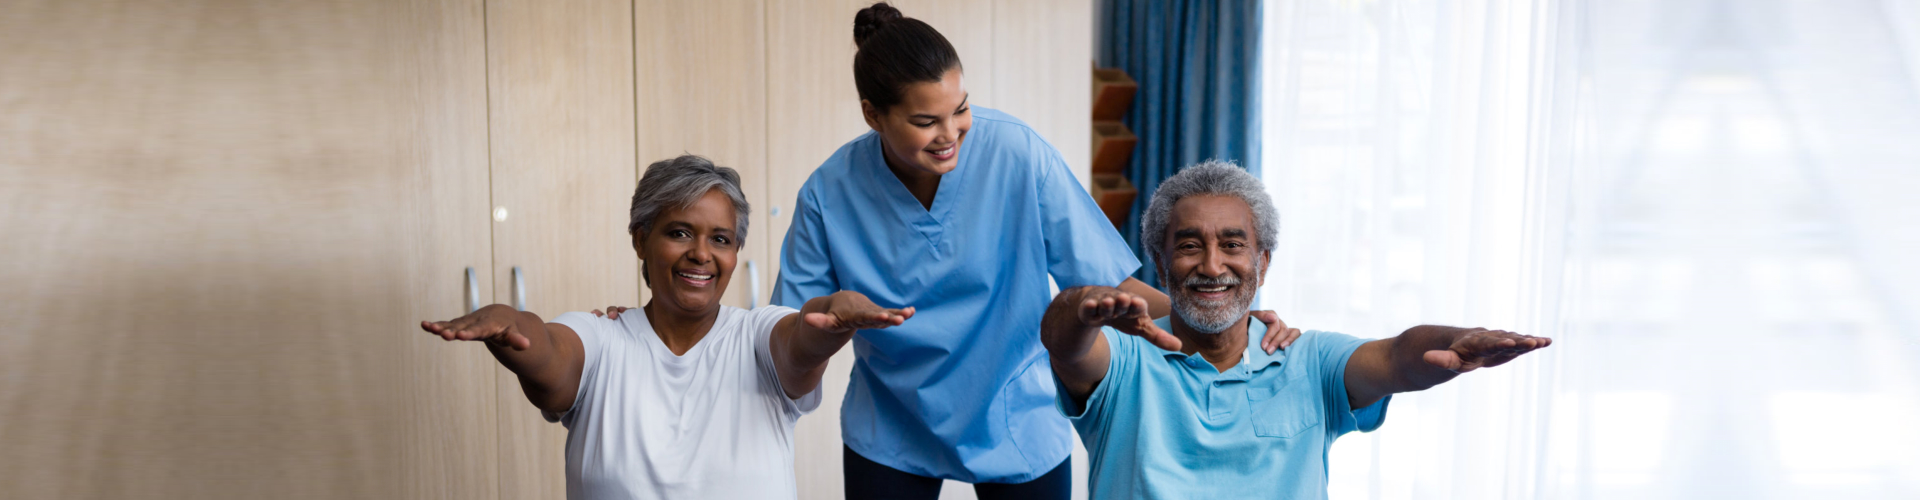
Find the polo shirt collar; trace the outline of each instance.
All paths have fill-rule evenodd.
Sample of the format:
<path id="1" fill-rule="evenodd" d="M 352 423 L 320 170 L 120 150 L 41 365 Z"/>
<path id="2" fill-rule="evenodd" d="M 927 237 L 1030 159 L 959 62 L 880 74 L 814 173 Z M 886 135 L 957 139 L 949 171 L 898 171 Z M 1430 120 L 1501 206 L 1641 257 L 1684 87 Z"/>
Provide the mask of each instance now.
<path id="1" fill-rule="evenodd" d="M 1269 354 L 1259 347 L 1267 329 L 1265 324 L 1248 316 L 1242 320 L 1250 322 L 1247 332 L 1249 338 L 1241 363 L 1234 369 L 1244 368 L 1244 373 L 1254 373 L 1274 365 L 1283 364 L 1286 356 L 1286 351 L 1281 349 Z M 1191 355 L 1175 351 L 1168 351 L 1164 354 L 1169 357 L 1178 357 L 1192 369 L 1213 368 L 1203 356 Z M 1171 315 L 1155 320 L 1155 324 L 1162 329 L 1171 332 Z"/>

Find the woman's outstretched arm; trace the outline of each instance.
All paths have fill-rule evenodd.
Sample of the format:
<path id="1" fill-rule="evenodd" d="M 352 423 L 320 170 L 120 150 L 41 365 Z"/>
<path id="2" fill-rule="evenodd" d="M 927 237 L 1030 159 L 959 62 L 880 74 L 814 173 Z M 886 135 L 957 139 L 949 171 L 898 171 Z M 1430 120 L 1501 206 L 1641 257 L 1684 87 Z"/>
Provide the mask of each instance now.
<path id="1" fill-rule="evenodd" d="M 572 329 L 558 323 L 545 323 L 537 315 L 495 303 L 453 320 L 437 322 L 422 321 L 421 328 L 446 340 L 481 341 L 504 367 L 516 374 L 529 401 L 538 408 L 553 413 L 562 413 L 571 409 L 578 391 L 584 358 L 584 348 L 578 336 Z"/>
<path id="2" fill-rule="evenodd" d="M 841 291 L 830 295 L 810 299 L 799 312 L 787 316 L 776 324 L 771 336 L 770 347 L 782 387 L 789 398 L 796 399 L 811 392 L 819 385 L 830 358 L 846 344 L 857 330 L 886 328 L 899 325 L 914 315 L 914 308 L 890 309 L 879 307 L 864 295 L 854 291 Z"/>

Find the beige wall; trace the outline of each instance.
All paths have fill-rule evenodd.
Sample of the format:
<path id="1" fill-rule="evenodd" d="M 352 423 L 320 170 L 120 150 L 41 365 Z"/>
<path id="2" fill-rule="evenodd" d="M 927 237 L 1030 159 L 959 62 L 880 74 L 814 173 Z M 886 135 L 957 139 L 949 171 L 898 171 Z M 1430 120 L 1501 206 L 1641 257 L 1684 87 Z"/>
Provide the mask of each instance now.
<path id="1" fill-rule="evenodd" d="M 741 171 L 756 213 L 727 302 L 748 304 L 747 261 L 759 268 L 763 305 L 777 276 L 779 246 L 797 187 L 830 152 L 864 131 L 851 79 L 851 20 L 862 1 L 822 0 L 352 0 L 323 2 L 20 0 L 0 11 L 0 249 L 0 498 L 560 498 L 563 428 L 543 422 L 480 345 L 444 343 L 417 330 L 417 321 L 462 315 L 470 288 L 485 302 L 512 302 L 518 266 L 529 309 L 543 316 L 644 300 L 623 227 L 632 186 L 647 163 L 683 152 L 700 153 Z M 1089 2 L 949 1 L 899 1 L 898 8 L 943 30 L 961 52 L 974 101 L 1025 119 L 1058 147 L 1085 182 L 1091 18 Z M 837 498 L 840 491 L 838 409 L 852 357 L 846 350 L 829 371 L 824 408 L 801 421 L 797 445 L 803 498 Z"/>
<path id="2" fill-rule="evenodd" d="M 465 267 L 478 267 L 482 294 L 490 290 L 484 25 L 479 1 L 290 3 L 270 6 L 214 1 L 43 1 L 10 2 L 0 13 L 0 222 L 5 241 L 0 266 L 0 454 L 0 498 L 492 498 L 493 485 L 467 479 L 496 462 L 493 363 L 484 351 L 452 348 L 408 331 L 410 323 L 463 312 Z"/>

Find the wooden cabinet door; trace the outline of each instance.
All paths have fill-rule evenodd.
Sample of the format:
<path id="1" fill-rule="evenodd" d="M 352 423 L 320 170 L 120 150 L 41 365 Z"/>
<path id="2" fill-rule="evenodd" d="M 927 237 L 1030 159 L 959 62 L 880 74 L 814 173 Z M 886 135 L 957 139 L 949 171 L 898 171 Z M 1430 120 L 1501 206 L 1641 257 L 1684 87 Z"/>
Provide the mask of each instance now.
<path id="1" fill-rule="evenodd" d="M 8 3 L 0 18 L 0 208 L 3 256 L 0 263 L 0 438 L 0 498 L 494 498 L 494 361 L 478 346 L 447 344 L 418 330 L 418 320 L 462 315 L 468 304 L 464 268 L 476 267 L 479 293 L 490 294 L 483 22 L 480 0 L 288 2 L 49 0 Z"/>
<path id="2" fill-rule="evenodd" d="M 777 246 L 784 233 L 774 233 L 768 223 L 771 205 L 767 203 L 766 146 L 767 135 L 764 6 L 763 0 L 721 0 L 694 2 L 671 0 L 639 0 L 635 6 L 639 167 L 642 175 L 647 164 L 686 153 L 702 155 L 718 165 L 736 169 L 742 177 L 742 188 L 751 207 L 748 229 L 722 303 L 743 308 L 768 303 L 774 275 L 767 248 Z M 757 270 L 759 287 L 755 298 L 755 277 L 750 270 Z"/>
<path id="3" fill-rule="evenodd" d="M 626 0 L 491 0 L 486 3 L 492 192 L 496 215 L 493 227 L 495 302 L 512 304 L 523 297 L 525 308 L 549 320 L 563 313 L 617 305 L 638 306 L 638 261 L 625 232 L 629 202 L 635 185 L 633 12 Z M 496 369 L 501 458 L 498 474 L 501 498 L 563 498 L 565 493 L 565 428 L 544 421 L 523 394 L 513 373 Z M 514 283 L 513 268 L 520 268 L 520 282 Z"/>
<path id="4" fill-rule="evenodd" d="M 1092 6 L 1089 0 L 1061 0 L 1042 2 L 1015 0 L 995 0 L 993 4 L 993 87 L 996 91 L 990 106 L 1021 119 L 1058 150 L 1084 187 L 1091 184 L 1091 66 L 1093 57 Z"/>

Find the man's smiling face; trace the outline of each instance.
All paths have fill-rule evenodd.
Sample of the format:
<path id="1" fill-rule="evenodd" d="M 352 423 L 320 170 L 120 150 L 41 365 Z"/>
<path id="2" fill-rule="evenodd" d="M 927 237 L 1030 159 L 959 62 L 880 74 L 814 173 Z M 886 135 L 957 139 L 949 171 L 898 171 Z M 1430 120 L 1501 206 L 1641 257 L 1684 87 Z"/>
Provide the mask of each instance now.
<path id="1" fill-rule="evenodd" d="M 1266 270 L 1270 254 L 1258 248 L 1259 237 L 1251 208 L 1239 198 L 1230 196 L 1202 195 L 1183 198 L 1174 204 L 1167 222 L 1161 277 L 1168 290 L 1175 312 L 1188 326 L 1205 333 L 1218 333 L 1245 319 Z"/>

